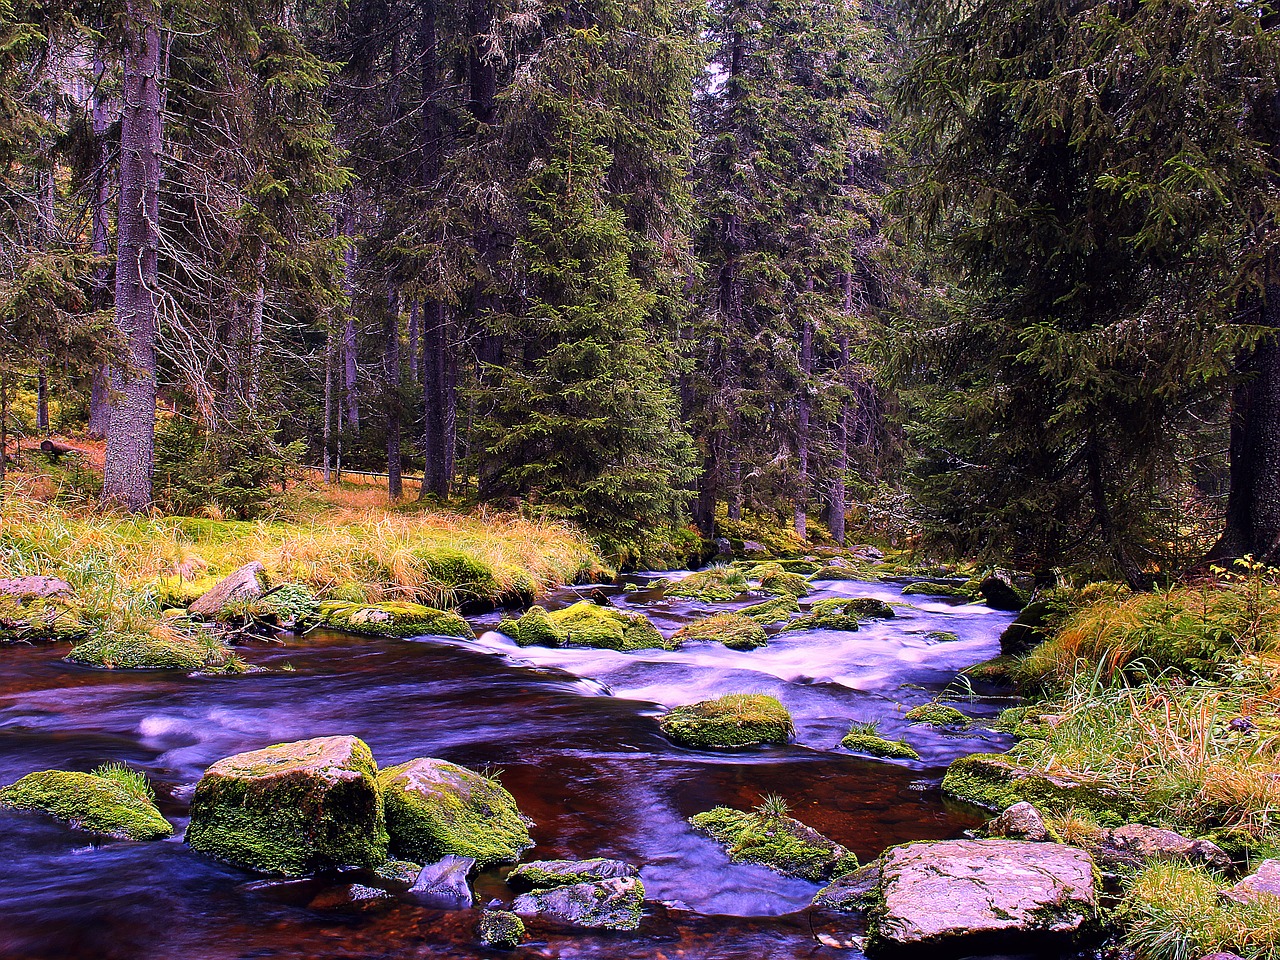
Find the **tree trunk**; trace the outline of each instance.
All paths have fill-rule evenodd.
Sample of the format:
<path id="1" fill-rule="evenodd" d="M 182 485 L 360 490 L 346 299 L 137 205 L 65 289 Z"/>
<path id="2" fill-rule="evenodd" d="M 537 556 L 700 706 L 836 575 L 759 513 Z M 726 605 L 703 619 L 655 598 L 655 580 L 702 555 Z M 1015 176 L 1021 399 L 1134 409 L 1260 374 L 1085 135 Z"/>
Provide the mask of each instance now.
<path id="1" fill-rule="evenodd" d="M 446 305 L 428 301 L 423 307 L 421 363 L 424 405 L 424 478 L 420 498 L 431 496 L 448 497 L 452 478 L 453 442 L 450 431 L 454 399 L 450 384 L 450 317 Z"/>
<path id="2" fill-rule="evenodd" d="M 331 329 L 326 333 L 325 354 L 324 409 L 324 421 L 322 430 L 323 460 L 323 480 L 326 485 L 332 483 L 332 439 L 334 368 L 334 335 Z"/>
<path id="3" fill-rule="evenodd" d="M 415 384 L 419 382 L 420 374 L 420 328 L 421 304 L 415 299 L 411 304 L 408 325 L 408 369 L 411 383 Z"/>
<path id="4" fill-rule="evenodd" d="M 848 449 L 850 405 L 850 393 L 848 389 L 850 362 L 850 339 L 848 333 L 843 333 L 840 338 L 840 383 L 844 389 L 834 427 L 834 445 L 835 451 L 828 512 L 829 527 L 833 540 L 839 545 L 844 546 L 846 535 Z"/>
<path id="5" fill-rule="evenodd" d="M 91 249 L 95 255 L 105 258 L 109 250 L 109 221 L 111 144 L 108 135 L 111 122 L 105 85 L 105 64 L 99 49 L 94 58 L 94 89 L 91 110 L 91 125 L 97 154 L 91 198 Z M 90 392 L 90 411 L 88 431 L 91 436 L 106 438 L 110 416 L 108 400 L 109 388 L 107 367 L 103 365 L 94 371 Z M 95 310 L 105 310 L 111 305 L 111 270 L 105 263 L 95 269 L 92 304 Z"/>
<path id="6" fill-rule="evenodd" d="M 1117 569 L 1130 587 L 1135 590 L 1149 589 L 1151 584 L 1141 568 L 1130 556 L 1127 547 L 1115 526 L 1106 491 L 1102 467 L 1102 454 L 1096 435 L 1090 435 L 1086 455 L 1090 487 L 1097 522 L 1104 541 L 1111 553 Z"/>
<path id="7" fill-rule="evenodd" d="M 801 379 L 797 399 L 797 439 L 798 469 L 796 499 L 794 511 L 795 531 L 802 541 L 807 541 L 807 509 L 810 481 L 810 426 L 812 407 L 810 392 L 813 357 L 813 331 L 811 322 L 806 316 L 802 325 L 800 361 L 800 373 Z M 813 285 L 811 277 L 807 285 L 808 291 L 812 292 Z"/>
<path id="8" fill-rule="evenodd" d="M 46 435 L 50 432 L 49 409 L 49 397 L 48 378 L 46 373 L 42 367 L 37 375 L 37 404 L 36 419 L 37 431 Z"/>
<path id="9" fill-rule="evenodd" d="M 719 469 L 716 451 L 716 437 L 710 436 L 707 441 L 707 447 L 703 460 L 694 509 L 694 523 L 705 540 L 715 537 L 715 509 L 718 498 L 718 477 Z"/>
<path id="10" fill-rule="evenodd" d="M 357 255 L 354 242 L 355 232 L 355 200 L 349 192 L 346 198 L 343 216 L 343 235 L 348 238 L 344 260 L 344 289 L 348 302 L 342 342 L 343 353 L 346 420 L 352 430 L 358 432 L 360 426 L 357 354 L 358 347 L 354 307 L 356 292 L 356 280 L 355 276 Z"/>
<path id="11" fill-rule="evenodd" d="M 393 284 L 388 294 L 387 312 L 384 327 L 384 393 L 386 409 L 386 437 L 388 485 L 388 497 L 394 503 L 403 497 L 401 440 L 402 436 L 400 391 L 400 338 L 398 290 Z"/>
<path id="12" fill-rule="evenodd" d="M 8 412 L 8 384 L 7 377 L 0 367 L 0 500 L 4 495 L 4 485 L 7 476 Z"/>
<path id="13" fill-rule="evenodd" d="M 125 29 L 117 257 L 115 292 L 116 320 L 126 347 L 126 363 L 114 370 L 103 487 L 103 499 L 138 513 L 152 503 L 156 390 L 156 293 L 158 277 L 158 234 L 161 139 L 161 55 L 158 5 L 152 0 L 127 0 Z"/>

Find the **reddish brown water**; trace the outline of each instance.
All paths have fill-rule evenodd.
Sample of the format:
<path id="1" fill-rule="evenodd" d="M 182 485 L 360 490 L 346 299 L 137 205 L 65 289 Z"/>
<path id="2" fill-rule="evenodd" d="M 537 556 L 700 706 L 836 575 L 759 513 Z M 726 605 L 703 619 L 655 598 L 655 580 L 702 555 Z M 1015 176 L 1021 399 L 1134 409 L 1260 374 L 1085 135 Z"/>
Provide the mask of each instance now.
<path id="1" fill-rule="evenodd" d="M 493 632 L 474 642 L 373 640 L 322 634 L 293 639 L 284 647 L 250 648 L 245 655 L 272 672 L 235 678 L 91 671 L 61 663 L 64 648 L 0 647 L 0 783 L 45 768 L 84 769 L 115 759 L 147 772 L 179 834 L 171 842 L 101 844 L 39 815 L 0 811 L 0 957 L 48 960 L 227 960 L 231 958 L 494 957 L 474 942 L 478 911 L 433 911 L 406 899 L 347 904 L 341 895 L 354 876 L 275 884 L 193 854 L 181 841 L 189 797 L 204 768 L 221 757 L 273 743 L 331 734 L 354 734 L 366 740 L 383 766 L 423 755 L 502 769 L 501 779 L 535 823 L 533 857 L 616 857 L 640 864 L 650 903 L 640 932 L 604 935 L 531 923 L 531 940 L 516 957 L 685 958 L 705 960 L 857 956 L 817 942 L 827 923 L 803 912 L 818 886 L 729 861 L 719 847 L 688 828 L 687 817 L 721 803 L 748 808 L 769 792 L 785 796 L 795 816 L 870 859 L 895 842 L 953 837 L 979 821 L 976 812 L 944 804 L 936 787 L 948 760 L 1001 741 L 979 730 L 960 738 L 914 726 L 906 734 L 925 759 L 911 765 L 858 758 L 834 746 L 853 720 L 879 719 L 891 738 L 907 730 L 900 713 L 950 683 L 961 667 L 993 655 L 1007 616 L 976 607 L 914 601 L 906 617 L 850 634 L 789 634 L 750 654 L 704 646 L 673 653 L 520 650 Z M 676 748 L 659 734 L 654 718 L 665 706 L 736 690 L 778 694 L 796 718 L 797 742 L 785 747 L 725 755 Z M 706 608 L 640 592 L 618 600 L 644 610 L 667 632 Z M 818 595 L 902 596 L 893 586 L 836 582 Z M 477 902 L 511 898 L 498 870 L 477 880 Z M 935 644 L 923 638 L 927 630 L 953 630 L 962 642 Z M 965 706 L 971 714 L 991 714 L 1002 704 L 978 700 Z"/>

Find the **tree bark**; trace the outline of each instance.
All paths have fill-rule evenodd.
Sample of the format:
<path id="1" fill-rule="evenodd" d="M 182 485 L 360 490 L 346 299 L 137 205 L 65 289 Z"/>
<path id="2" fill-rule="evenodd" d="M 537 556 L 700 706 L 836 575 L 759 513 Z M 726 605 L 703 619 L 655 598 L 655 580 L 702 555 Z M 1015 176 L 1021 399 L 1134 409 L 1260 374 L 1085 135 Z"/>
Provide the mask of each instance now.
<path id="1" fill-rule="evenodd" d="M 114 369 L 103 487 L 103 499 L 137 513 L 152 503 L 156 390 L 156 363 L 155 358 L 160 158 L 162 145 L 161 76 L 161 43 L 158 5 L 152 0 L 128 0 L 126 6 L 120 172 L 120 194 L 115 292 L 117 324 L 126 347 L 126 364 Z"/>
<path id="2" fill-rule="evenodd" d="M 326 334 L 325 352 L 324 417 L 322 432 L 323 458 L 323 480 L 326 485 L 332 483 L 332 442 L 333 402 L 335 338 L 333 333 L 330 329 Z"/>
<path id="3" fill-rule="evenodd" d="M 813 330 L 811 321 L 806 316 L 802 325 L 800 361 L 801 380 L 797 398 L 797 437 L 798 469 L 796 499 L 794 511 L 795 531 L 802 541 L 807 541 L 807 506 L 810 482 L 810 428 L 812 409 L 810 393 L 813 358 Z M 813 285 L 811 277 L 807 283 L 808 291 L 812 292 Z"/>
<path id="4" fill-rule="evenodd" d="M 355 200 L 348 192 L 343 213 L 343 235 L 348 238 L 344 259 L 344 289 L 348 302 L 342 342 L 344 373 L 344 410 L 347 422 L 353 431 L 358 432 L 360 427 L 358 371 L 357 353 L 358 349 L 354 305 L 356 293 L 355 278 L 357 256 L 354 242 L 355 232 Z"/>
<path id="5" fill-rule="evenodd" d="M 850 405 L 850 392 L 848 388 L 850 361 L 850 338 L 847 332 L 840 336 L 839 379 L 844 390 L 834 425 L 834 450 L 833 475 L 830 487 L 828 518 L 831 535 L 837 545 L 844 546 L 846 537 L 848 449 Z M 846 294 L 846 305 L 850 296 Z M 851 285 L 851 278 L 845 281 Z"/>
<path id="6" fill-rule="evenodd" d="M 419 382 L 420 372 L 420 328 L 421 304 L 415 299 L 411 304 L 408 325 L 408 369 L 411 383 L 415 384 Z"/>
<path id="7" fill-rule="evenodd" d="M 109 250 L 109 207 L 111 191 L 109 172 L 111 160 L 111 144 L 108 136 L 111 120 L 105 88 L 105 63 L 100 49 L 95 52 L 93 68 L 94 74 L 94 89 L 91 107 L 91 126 L 97 155 L 91 198 L 91 249 L 95 255 L 105 258 Z M 95 371 L 91 382 L 88 432 L 92 436 L 105 438 L 109 427 L 110 413 L 108 401 L 109 388 L 107 367 L 103 365 Z M 110 268 L 104 264 L 95 269 L 93 300 L 93 309 L 104 310 L 110 306 L 111 294 Z"/>
<path id="8" fill-rule="evenodd" d="M 403 497 L 402 474 L 402 435 L 400 391 L 400 348 L 399 297 L 397 288 L 393 285 L 389 291 L 386 317 L 384 327 L 384 392 L 386 412 L 386 438 L 388 485 L 388 496 L 393 503 Z"/>
<path id="9" fill-rule="evenodd" d="M 450 427 L 453 393 L 450 387 L 450 318 L 446 305 L 428 301 L 423 307 L 421 364 L 424 404 L 424 480 L 420 497 L 434 496 L 443 498 L 448 496 L 452 479 L 453 444 Z"/>
<path id="10" fill-rule="evenodd" d="M 1102 454 L 1097 436 L 1092 434 L 1087 441 L 1086 458 L 1091 495 L 1095 510 L 1095 518 L 1103 538 L 1121 575 L 1133 590 L 1149 589 L 1151 585 L 1140 566 L 1130 556 L 1127 547 L 1115 525 L 1106 490 L 1102 466 Z"/>

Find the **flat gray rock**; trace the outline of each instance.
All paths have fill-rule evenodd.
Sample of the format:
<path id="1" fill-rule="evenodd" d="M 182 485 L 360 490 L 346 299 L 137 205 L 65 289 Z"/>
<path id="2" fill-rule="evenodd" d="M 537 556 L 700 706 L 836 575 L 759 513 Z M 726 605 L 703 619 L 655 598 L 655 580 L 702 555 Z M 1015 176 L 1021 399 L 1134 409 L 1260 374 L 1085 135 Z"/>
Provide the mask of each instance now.
<path id="1" fill-rule="evenodd" d="M 602 858 L 592 858 L 580 861 L 566 860 L 542 860 L 523 863 L 514 868 L 507 878 L 508 884 L 518 890 L 546 889 L 602 880 L 638 876 L 637 867 L 622 861 Z"/>
<path id="2" fill-rule="evenodd" d="M 880 949 L 940 945 L 957 946 L 970 939 L 1000 945 L 1013 945 L 1037 935 L 1071 935 L 1095 912 L 1096 902 L 1093 865 L 1088 852 L 1061 844 L 993 839 L 911 843 L 889 850 L 883 858 L 881 892 L 883 906 L 872 931 L 873 944 Z"/>
<path id="3" fill-rule="evenodd" d="M 1224 896 L 1242 903 L 1255 899 L 1260 895 L 1280 896 L 1280 859 L 1270 859 L 1262 862 L 1254 873 L 1241 879 L 1235 886 L 1224 892 Z"/>
<path id="4" fill-rule="evenodd" d="M 476 868 L 475 858 L 449 855 L 437 862 L 423 867 L 410 891 L 414 896 L 442 909 L 467 909 L 472 905 L 473 899 L 468 879 Z"/>
<path id="5" fill-rule="evenodd" d="M 189 606 L 189 612 L 204 617 L 214 617 L 229 603 L 253 600 L 262 596 L 265 577 L 265 569 L 259 561 L 251 561 L 221 580 L 212 588 Z"/>
<path id="6" fill-rule="evenodd" d="M 516 914 L 541 917 L 580 927 L 628 931 L 638 928 L 643 909 L 644 886 L 638 877 L 624 877 L 536 891 L 522 895 L 515 900 L 512 909 Z"/>

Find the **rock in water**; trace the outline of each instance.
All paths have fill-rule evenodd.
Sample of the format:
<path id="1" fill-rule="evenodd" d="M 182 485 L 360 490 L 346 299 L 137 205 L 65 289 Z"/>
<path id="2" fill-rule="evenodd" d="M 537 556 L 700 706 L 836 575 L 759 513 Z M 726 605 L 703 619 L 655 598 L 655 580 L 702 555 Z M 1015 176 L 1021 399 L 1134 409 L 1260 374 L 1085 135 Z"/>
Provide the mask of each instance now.
<path id="1" fill-rule="evenodd" d="M 877 861 L 839 877 L 820 890 L 814 897 L 812 903 L 814 907 L 846 913 L 860 913 L 868 910 L 875 905 L 881 880 L 881 864 Z"/>
<path id="2" fill-rule="evenodd" d="M 517 914 L 539 916 L 582 927 L 626 931 L 638 928 L 642 914 L 644 895 L 644 886 L 638 877 L 624 877 L 530 892 L 517 898 L 512 908 Z"/>
<path id="3" fill-rule="evenodd" d="M 708 835 L 723 845 L 733 861 L 762 864 L 781 874 L 817 882 L 826 882 L 858 868 L 857 858 L 852 852 L 799 821 L 778 812 L 770 812 L 763 808 L 748 812 L 721 806 L 693 817 L 689 821 L 695 829 Z"/>
<path id="4" fill-rule="evenodd" d="M 486 909 L 482 914 L 477 931 L 478 937 L 483 944 L 500 949 L 515 949 L 522 941 L 526 932 L 523 922 L 516 914 L 502 910 Z"/>
<path id="5" fill-rule="evenodd" d="M 125 840 L 154 840 L 170 836 L 174 829 L 161 814 L 150 797 L 127 787 L 114 777 L 81 772 L 48 770 L 29 774 L 13 784 L 0 789 L 0 808 L 41 811 L 78 829 Z"/>
<path id="6" fill-rule="evenodd" d="M 603 880 L 637 876 L 639 871 L 635 866 L 622 861 L 600 858 L 579 861 L 561 860 L 531 861 L 518 866 L 507 876 L 507 884 L 518 890 L 547 889 Z"/>
<path id="7" fill-rule="evenodd" d="M 327 868 L 349 865 L 375 868 L 386 860 L 388 838 L 376 765 L 367 744 L 352 736 L 332 736 L 276 745 L 220 760 L 207 770 L 195 789 L 186 841 L 196 850 L 223 861 L 262 872 L 296 876 Z"/>
<path id="8" fill-rule="evenodd" d="M 1087 852 L 1067 845 L 994 839 L 910 843 L 890 850 L 883 859 L 880 908 L 873 919 L 870 944 L 875 951 L 936 946 L 959 948 L 974 940 L 985 948 L 1016 947 L 1043 938 L 1068 938 L 1095 913 L 1096 899 L 1093 865 Z"/>
<path id="9" fill-rule="evenodd" d="M 262 596 L 265 588 L 265 569 L 259 561 L 251 561 L 218 582 L 213 588 L 193 602 L 188 609 L 191 613 L 202 617 L 213 618 L 229 603 L 255 600 Z"/>
<path id="10" fill-rule="evenodd" d="M 473 899 L 468 879 L 477 866 L 474 858 L 448 855 L 436 863 L 425 866 L 419 874 L 410 892 L 416 896 L 441 909 L 467 909 L 472 905 Z"/>
<path id="11" fill-rule="evenodd" d="M 1049 830 L 1038 810 L 1031 803 L 1023 801 L 1012 805 L 985 826 L 989 836 L 1038 842 L 1049 840 Z"/>
<path id="12" fill-rule="evenodd" d="M 533 844 L 528 832 L 529 822 L 521 815 L 514 797 L 495 781 L 460 766 L 439 759 L 421 758 L 384 769 L 378 777 L 385 797 L 387 827 L 393 852 L 404 858 L 429 863 L 449 855 L 473 858 L 481 871 L 498 863 L 514 862 Z"/>
<path id="13" fill-rule="evenodd" d="M 794 725 L 790 714 L 777 698 L 761 694 L 732 694 L 717 699 L 676 707 L 659 719 L 659 727 L 666 736 L 680 745 L 702 749 L 733 748 L 788 743 L 794 733 Z"/>

